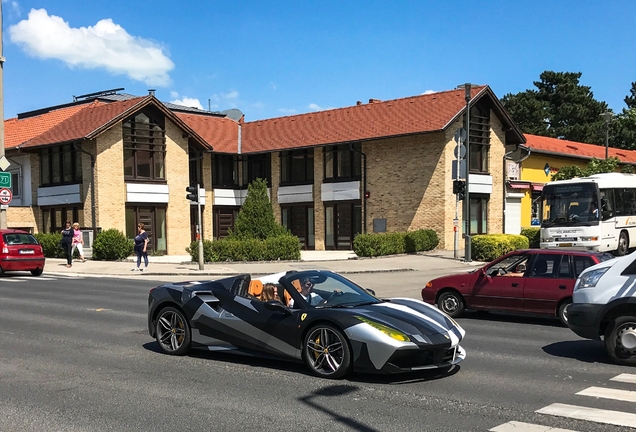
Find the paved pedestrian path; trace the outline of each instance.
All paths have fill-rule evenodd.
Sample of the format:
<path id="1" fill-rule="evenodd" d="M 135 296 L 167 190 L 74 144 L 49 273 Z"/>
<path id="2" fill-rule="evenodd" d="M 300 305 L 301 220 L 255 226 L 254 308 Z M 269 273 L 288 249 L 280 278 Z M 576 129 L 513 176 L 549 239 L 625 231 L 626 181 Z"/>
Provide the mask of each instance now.
<path id="1" fill-rule="evenodd" d="M 269 274 L 291 270 L 316 269 L 325 269 L 345 274 L 426 270 L 432 268 L 467 268 L 481 264 L 477 262 L 465 263 L 461 260 L 454 259 L 452 251 L 440 251 L 375 258 L 359 258 L 351 251 L 302 251 L 300 261 L 246 262 L 206 263 L 201 271 L 197 262 L 157 262 L 151 256 L 149 267 L 142 272 L 131 271 L 136 267 L 135 261 L 105 261 L 87 260 L 86 262 L 74 261 L 71 268 L 67 268 L 65 259 L 46 259 L 44 275 L 93 275 L 142 277 L 146 275 L 177 276 L 181 275 L 204 276 L 220 276 L 247 273 L 255 275 Z"/>

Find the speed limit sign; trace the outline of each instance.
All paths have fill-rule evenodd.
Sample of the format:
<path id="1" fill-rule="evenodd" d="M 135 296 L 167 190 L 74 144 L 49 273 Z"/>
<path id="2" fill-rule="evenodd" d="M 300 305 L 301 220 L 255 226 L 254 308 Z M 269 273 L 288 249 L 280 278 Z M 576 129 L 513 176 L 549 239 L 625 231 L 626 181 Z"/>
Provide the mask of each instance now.
<path id="1" fill-rule="evenodd" d="M 9 204 L 12 200 L 12 193 L 10 189 L 6 188 L 1 188 L 0 191 L 0 204 L 5 204 L 3 205 Z"/>

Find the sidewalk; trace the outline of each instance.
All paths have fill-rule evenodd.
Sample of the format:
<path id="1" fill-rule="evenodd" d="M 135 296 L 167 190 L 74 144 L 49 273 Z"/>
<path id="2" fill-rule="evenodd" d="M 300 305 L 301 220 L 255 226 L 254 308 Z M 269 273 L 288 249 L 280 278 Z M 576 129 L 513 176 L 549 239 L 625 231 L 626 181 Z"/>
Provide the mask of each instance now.
<path id="1" fill-rule="evenodd" d="M 247 273 L 254 275 L 269 274 L 291 270 L 324 269 L 344 274 L 409 271 L 418 271 L 433 268 L 458 268 L 480 265 L 480 262 L 465 263 L 461 260 L 453 259 L 453 251 L 436 251 L 424 253 L 372 258 L 359 258 L 351 251 L 301 251 L 301 261 L 247 262 L 205 263 L 204 270 L 199 270 L 198 263 L 153 262 L 153 257 L 149 257 L 149 268 L 143 272 L 130 271 L 136 266 L 136 262 L 122 261 L 118 262 L 86 260 L 86 262 L 74 261 L 72 268 L 67 268 L 65 259 L 47 258 L 44 275 L 80 276 L 113 276 L 142 277 L 147 275 L 156 276 L 210 276 L 219 277 Z"/>

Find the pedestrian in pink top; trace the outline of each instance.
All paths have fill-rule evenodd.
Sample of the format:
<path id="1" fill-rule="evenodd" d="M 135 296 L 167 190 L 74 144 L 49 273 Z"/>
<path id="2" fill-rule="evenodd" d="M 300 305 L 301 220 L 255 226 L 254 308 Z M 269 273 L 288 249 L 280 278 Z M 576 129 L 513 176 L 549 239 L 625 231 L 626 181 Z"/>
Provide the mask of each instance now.
<path id="1" fill-rule="evenodd" d="M 83 254 L 83 247 L 84 243 L 82 233 L 80 230 L 80 226 L 77 222 L 73 224 L 73 235 L 72 244 L 71 257 L 72 257 L 76 247 L 79 253 L 81 262 L 85 262 Z"/>

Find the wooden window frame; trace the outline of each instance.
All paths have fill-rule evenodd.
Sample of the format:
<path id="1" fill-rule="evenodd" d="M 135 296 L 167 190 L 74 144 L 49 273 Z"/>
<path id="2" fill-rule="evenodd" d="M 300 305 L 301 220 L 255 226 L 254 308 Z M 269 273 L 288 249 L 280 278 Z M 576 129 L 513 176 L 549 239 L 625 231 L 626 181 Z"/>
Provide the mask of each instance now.
<path id="1" fill-rule="evenodd" d="M 166 149 L 166 135 L 165 122 L 163 116 L 159 113 L 149 109 L 139 112 L 125 120 L 122 124 L 122 129 L 124 153 L 124 177 L 126 181 L 157 183 L 166 183 L 165 163 Z M 149 176 L 143 176 L 139 175 L 139 155 L 142 153 L 149 153 Z M 132 162 L 131 167 L 128 166 L 128 158 L 126 152 L 132 152 Z M 157 164 L 161 163 L 163 174 L 162 176 L 156 172 Z M 148 118 L 148 122 L 136 120 L 142 115 Z M 126 174 L 127 168 L 132 168 L 132 174 Z"/>

